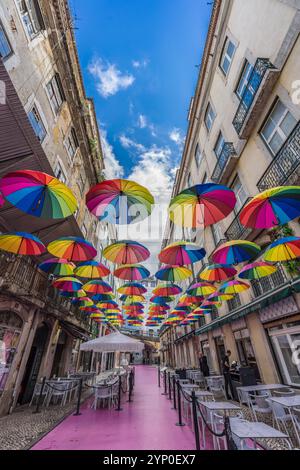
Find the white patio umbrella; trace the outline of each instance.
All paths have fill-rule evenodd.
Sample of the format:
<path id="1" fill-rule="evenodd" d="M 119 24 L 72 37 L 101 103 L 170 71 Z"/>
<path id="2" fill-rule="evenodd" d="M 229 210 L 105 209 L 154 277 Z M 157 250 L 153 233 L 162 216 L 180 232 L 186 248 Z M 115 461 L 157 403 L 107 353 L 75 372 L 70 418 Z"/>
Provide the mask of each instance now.
<path id="1" fill-rule="evenodd" d="M 103 352 L 141 352 L 144 348 L 144 344 L 140 341 L 129 337 L 118 332 L 110 334 L 106 336 L 100 337 L 90 341 L 81 344 L 80 350 L 84 351 Z"/>

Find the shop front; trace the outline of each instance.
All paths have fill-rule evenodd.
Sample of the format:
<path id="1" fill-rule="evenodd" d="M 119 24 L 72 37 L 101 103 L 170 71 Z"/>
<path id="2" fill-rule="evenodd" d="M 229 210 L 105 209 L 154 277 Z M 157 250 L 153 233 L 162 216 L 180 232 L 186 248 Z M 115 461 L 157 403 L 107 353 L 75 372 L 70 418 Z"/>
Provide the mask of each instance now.
<path id="1" fill-rule="evenodd" d="M 18 345 L 22 329 L 23 323 L 22 319 L 16 314 L 12 312 L 6 311 L 8 312 L 0 312 L 0 397 L 3 391 L 9 374 Z"/>

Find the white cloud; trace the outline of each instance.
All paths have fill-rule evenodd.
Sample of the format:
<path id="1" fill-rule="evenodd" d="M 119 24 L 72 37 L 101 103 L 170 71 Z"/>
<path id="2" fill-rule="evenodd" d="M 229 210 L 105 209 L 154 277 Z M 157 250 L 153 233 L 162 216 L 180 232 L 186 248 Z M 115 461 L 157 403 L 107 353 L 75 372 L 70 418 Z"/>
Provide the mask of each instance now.
<path id="1" fill-rule="evenodd" d="M 170 131 L 169 136 L 170 140 L 172 141 L 181 149 L 183 148 L 185 141 L 185 136 L 184 136 L 182 131 L 178 128 L 174 128 Z"/>
<path id="2" fill-rule="evenodd" d="M 149 63 L 149 60 L 145 59 L 141 60 L 133 60 L 132 62 L 132 66 L 137 69 L 144 68 L 146 68 Z"/>
<path id="3" fill-rule="evenodd" d="M 110 64 L 109 62 L 105 62 L 100 58 L 96 58 L 89 66 L 89 71 L 97 81 L 97 85 L 96 86 L 99 93 L 102 97 L 107 98 L 114 95 L 121 90 L 125 90 L 133 84 L 135 80 L 134 76 L 128 73 L 122 74 L 115 64 Z"/>
<path id="4" fill-rule="evenodd" d="M 143 129 L 147 127 L 147 119 L 145 115 L 140 114 L 138 118 L 138 124 L 141 129 Z"/>
<path id="5" fill-rule="evenodd" d="M 114 153 L 113 148 L 110 144 L 107 139 L 107 133 L 102 128 L 101 135 L 101 139 L 102 147 L 104 158 L 105 168 L 104 172 L 107 179 L 122 178 L 124 175 L 124 170 Z"/>
<path id="6" fill-rule="evenodd" d="M 140 152 L 144 152 L 145 151 L 145 147 L 141 144 L 136 142 L 128 137 L 126 135 L 122 134 L 119 139 L 121 143 L 121 144 L 124 148 L 128 149 L 132 148 Z"/>

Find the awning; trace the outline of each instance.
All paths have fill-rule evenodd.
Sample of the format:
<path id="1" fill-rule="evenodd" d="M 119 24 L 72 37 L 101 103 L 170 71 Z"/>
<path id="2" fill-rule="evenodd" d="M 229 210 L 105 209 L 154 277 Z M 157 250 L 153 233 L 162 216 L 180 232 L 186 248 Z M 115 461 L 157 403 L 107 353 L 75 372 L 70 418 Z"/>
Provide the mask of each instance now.
<path id="1" fill-rule="evenodd" d="M 80 339 L 84 341 L 88 341 L 90 338 L 90 337 L 84 330 L 79 327 L 68 322 L 60 320 L 60 324 L 65 331 L 75 338 L 76 338 Z"/>
<path id="2" fill-rule="evenodd" d="M 80 350 L 84 351 L 105 352 L 141 352 L 144 348 L 144 344 L 140 341 L 129 337 L 118 332 L 116 332 L 84 343 L 80 345 Z"/>

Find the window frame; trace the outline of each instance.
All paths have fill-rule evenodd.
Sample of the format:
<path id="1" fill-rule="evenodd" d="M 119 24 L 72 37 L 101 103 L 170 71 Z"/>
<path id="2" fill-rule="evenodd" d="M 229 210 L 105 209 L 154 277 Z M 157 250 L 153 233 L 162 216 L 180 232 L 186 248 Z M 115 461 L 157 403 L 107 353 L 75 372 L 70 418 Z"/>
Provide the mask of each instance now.
<path id="1" fill-rule="evenodd" d="M 33 19 L 31 9 L 28 4 L 28 0 L 15 0 L 18 12 L 24 29 L 26 34 L 30 41 L 34 40 L 45 28 L 45 24 L 42 15 L 39 0 L 33 0 L 34 5 L 33 6 L 35 11 L 34 12 L 37 19 Z M 26 10 L 23 11 L 21 3 L 25 5 Z M 26 17 L 30 20 L 27 24 L 25 17 Z M 36 22 L 38 23 L 38 28 L 36 23 Z"/>
<path id="2" fill-rule="evenodd" d="M 244 93 L 246 89 L 249 84 L 249 80 L 251 76 L 254 67 L 253 66 L 248 60 L 246 57 L 243 62 L 243 64 L 235 89 L 235 93 L 239 100 L 240 101 L 242 101 Z M 241 83 L 243 79 L 244 73 L 246 69 L 246 67 L 249 67 L 249 70 L 244 79 L 244 81 L 241 94 L 239 94 L 239 91 Z"/>
<path id="3" fill-rule="evenodd" d="M 64 145 L 66 149 L 68 157 L 69 158 L 71 162 L 73 162 L 77 152 L 79 145 L 75 130 L 73 126 L 72 126 L 67 133 L 65 138 L 64 141 Z M 74 149 L 73 153 L 70 153 L 70 149 Z"/>
<path id="4" fill-rule="evenodd" d="M 64 167 L 63 166 L 62 162 L 58 159 L 57 160 L 54 167 L 54 174 L 57 179 L 59 179 L 62 183 L 66 185 L 68 180 L 68 178 Z M 61 177 L 57 175 L 57 171 L 56 170 L 58 166 L 60 169 L 60 171 L 64 178 L 62 180 Z"/>
<path id="5" fill-rule="evenodd" d="M 233 40 L 227 35 L 225 40 L 224 43 L 221 54 L 219 63 L 219 67 L 225 77 L 228 77 L 232 64 L 235 54 L 237 47 Z M 228 48 L 230 42 L 233 45 L 234 49 L 233 53 L 231 57 L 228 54 Z M 224 60 L 227 57 L 229 64 L 228 70 L 226 72 L 223 68 Z"/>
<path id="6" fill-rule="evenodd" d="M 205 126 L 207 130 L 208 133 L 210 133 L 213 127 L 216 117 L 216 113 L 211 103 L 212 102 L 209 102 L 206 108 L 204 119 Z M 210 128 L 207 124 L 207 121 L 211 122 L 210 123 Z M 213 118 L 212 119 L 210 115 L 211 113 L 213 114 Z M 209 116 L 209 120 L 207 119 Z"/>
<path id="7" fill-rule="evenodd" d="M 6 60 L 14 54 L 14 52 L 9 38 L 3 23 L 0 18 L 0 31 L 2 31 L 4 38 L 6 41 L 8 47 L 10 51 L 9 53 L 4 56 L 0 54 L 1 59 L 4 61 Z"/>
<path id="8" fill-rule="evenodd" d="M 222 131 L 220 129 L 220 131 L 216 140 L 213 150 L 218 162 L 222 154 L 224 147 L 224 146 L 226 143 L 226 141 Z M 219 147 L 219 141 L 222 140 L 223 142 L 222 147 L 220 149 L 220 154 L 217 153 L 217 147 Z"/>
<path id="9" fill-rule="evenodd" d="M 200 167 L 203 160 L 203 152 L 201 151 L 199 143 L 197 143 L 194 154 L 195 160 L 198 169 Z"/>
<path id="10" fill-rule="evenodd" d="M 55 73 L 50 80 L 46 83 L 46 87 L 47 93 L 51 107 L 56 117 L 59 113 L 63 103 L 65 101 L 65 97 L 62 85 L 59 74 Z M 54 87 L 53 82 L 55 82 L 55 86 Z M 58 92 L 58 98 L 56 93 L 56 92 Z M 51 96 L 50 92 L 51 90 L 52 94 Z"/>
<path id="11" fill-rule="evenodd" d="M 230 187 L 234 192 L 235 193 L 237 202 L 235 206 L 234 211 L 235 215 L 239 214 L 239 213 L 245 204 L 249 196 L 248 195 L 246 190 L 245 192 L 245 189 L 238 173 L 237 173 L 234 178 L 232 183 L 230 186 Z M 239 190 L 237 193 L 234 189 L 234 187 L 237 182 L 238 180 L 240 183 L 240 187 L 244 192 L 245 196 L 245 200 L 243 202 L 242 199 L 238 199 L 237 195 L 239 194 Z M 241 201 L 242 203 L 238 208 L 238 202 Z"/>
<path id="12" fill-rule="evenodd" d="M 47 129 L 44 123 L 43 119 L 39 110 L 35 102 L 31 107 L 27 114 L 29 120 L 34 132 L 36 136 L 40 142 L 42 144 L 45 140 L 47 136 Z M 29 117 L 33 115 L 33 117 L 37 116 L 38 117 L 43 129 L 44 129 L 44 134 L 42 139 L 41 139 L 39 134 L 37 134 L 36 129 L 36 128 L 33 124 L 33 122 L 31 118 Z M 37 120 L 36 123 L 38 124 Z"/>

